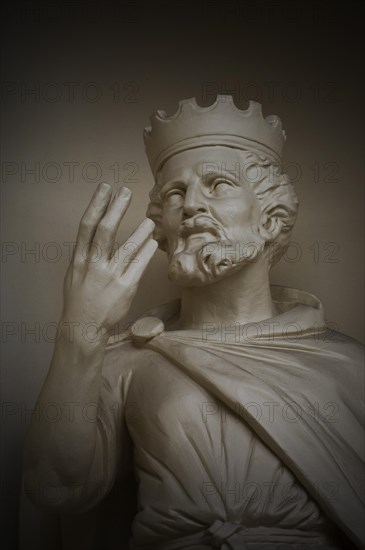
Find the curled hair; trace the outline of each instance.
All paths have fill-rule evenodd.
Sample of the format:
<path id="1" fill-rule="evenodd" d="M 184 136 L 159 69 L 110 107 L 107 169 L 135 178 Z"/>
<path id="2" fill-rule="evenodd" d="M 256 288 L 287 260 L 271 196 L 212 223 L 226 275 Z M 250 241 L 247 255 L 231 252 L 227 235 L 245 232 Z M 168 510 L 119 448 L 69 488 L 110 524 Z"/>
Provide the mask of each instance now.
<path id="1" fill-rule="evenodd" d="M 294 187 L 290 182 L 289 177 L 283 173 L 280 164 L 261 152 L 243 151 L 245 158 L 243 169 L 244 180 L 251 186 L 260 204 L 263 217 L 269 220 L 276 220 L 280 225 L 281 229 L 276 238 L 266 243 L 266 249 L 269 249 L 269 260 L 271 267 L 280 259 L 290 242 L 291 232 L 296 220 L 298 208 L 298 199 Z M 167 251 L 167 240 L 162 228 L 162 213 L 163 205 L 160 193 L 161 185 L 161 168 L 156 176 L 156 182 L 149 195 L 150 199 L 146 215 L 156 224 L 154 237 L 158 242 L 161 250 Z"/>

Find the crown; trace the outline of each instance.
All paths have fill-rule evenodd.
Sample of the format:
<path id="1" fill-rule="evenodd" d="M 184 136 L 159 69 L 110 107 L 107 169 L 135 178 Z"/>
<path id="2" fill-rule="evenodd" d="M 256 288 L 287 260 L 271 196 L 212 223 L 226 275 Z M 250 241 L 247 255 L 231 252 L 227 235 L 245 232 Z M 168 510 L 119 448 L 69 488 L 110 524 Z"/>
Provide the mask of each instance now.
<path id="1" fill-rule="evenodd" d="M 151 126 L 144 128 L 144 140 L 146 152 L 154 177 L 158 170 L 165 161 L 174 154 L 189 149 L 212 145 L 222 145 L 247 150 L 255 150 L 270 156 L 276 161 L 281 161 L 282 151 L 286 137 L 280 119 L 275 115 L 263 117 L 260 103 L 249 101 L 249 107 L 245 110 L 238 109 L 234 103 L 232 96 L 228 95 L 217 95 L 215 102 L 209 107 L 200 107 L 194 98 L 179 101 L 178 109 L 174 115 L 168 116 L 165 111 L 158 110 L 150 116 Z"/>

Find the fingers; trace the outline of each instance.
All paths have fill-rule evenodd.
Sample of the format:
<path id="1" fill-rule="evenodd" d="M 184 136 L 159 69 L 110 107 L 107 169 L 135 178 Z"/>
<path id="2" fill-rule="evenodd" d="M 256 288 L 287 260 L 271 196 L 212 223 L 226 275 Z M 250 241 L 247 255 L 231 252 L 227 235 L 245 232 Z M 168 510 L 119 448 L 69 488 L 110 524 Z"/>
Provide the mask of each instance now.
<path id="1" fill-rule="evenodd" d="M 130 203 L 132 194 L 129 188 L 123 187 L 117 191 L 115 196 L 109 205 L 104 215 L 98 224 L 94 237 L 93 244 L 103 251 L 103 256 L 105 253 L 105 258 L 109 260 L 114 243 L 117 231 L 121 221 Z"/>
<path id="2" fill-rule="evenodd" d="M 112 190 L 110 185 L 106 183 L 101 183 L 96 190 L 87 208 L 84 213 L 80 222 L 77 238 L 77 244 L 75 252 L 75 258 L 79 260 L 86 247 L 91 244 L 98 224 L 103 216 L 109 204 L 111 198 Z"/>
<path id="3" fill-rule="evenodd" d="M 145 242 L 139 251 L 135 258 L 136 261 L 128 264 L 128 268 L 121 276 L 126 285 L 132 285 L 133 283 L 137 283 L 143 274 L 154 254 L 158 246 L 158 242 L 151 238 Z"/>
<path id="4" fill-rule="evenodd" d="M 111 259 L 111 261 L 118 264 L 118 268 L 122 271 L 126 269 L 130 263 L 135 261 L 135 256 L 146 240 L 152 237 L 153 232 L 155 225 L 153 221 L 147 218 L 136 228 L 136 229 L 130 236 L 127 241 L 116 250 L 115 253 Z"/>

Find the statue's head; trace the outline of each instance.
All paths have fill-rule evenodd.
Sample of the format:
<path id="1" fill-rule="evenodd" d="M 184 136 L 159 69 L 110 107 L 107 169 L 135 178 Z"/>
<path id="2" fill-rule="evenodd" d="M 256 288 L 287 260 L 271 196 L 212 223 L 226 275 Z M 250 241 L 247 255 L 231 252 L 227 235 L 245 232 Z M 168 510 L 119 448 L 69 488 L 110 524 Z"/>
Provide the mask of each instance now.
<path id="1" fill-rule="evenodd" d="M 295 191 L 287 176 L 282 172 L 281 159 L 285 135 L 278 117 L 274 116 L 263 118 L 260 104 L 251 101 L 248 110 L 242 111 L 235 107 L 231 96 L 218 96 L 214 104 L 206 108 L 199 107 L 193 99 L 180 101 L 177 113 L 170 117 L 160 110 L 151 117 L 151 127 L 145 129 L 144 135 L 147 155 L 156 182 L 151 192 L 147 215 L 156 223 L 155 236 L 161 249 L 167 252 L 169 260 L 169 276 L 172 281 L 183 286 L 197 286 L 217 281 L 253 262 L 260 262 L 266 270 L 279 260 L 288 244 L 297 213 L 298 203 Z"/>

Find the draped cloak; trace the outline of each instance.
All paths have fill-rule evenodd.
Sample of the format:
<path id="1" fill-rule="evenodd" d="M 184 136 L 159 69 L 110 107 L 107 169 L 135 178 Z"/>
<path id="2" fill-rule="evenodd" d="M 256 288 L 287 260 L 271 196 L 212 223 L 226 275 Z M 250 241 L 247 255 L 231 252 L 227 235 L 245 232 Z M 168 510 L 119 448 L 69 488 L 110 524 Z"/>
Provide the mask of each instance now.
<path id="1" fill-rule="evenodd" d="M 272 297 L 278 314 L 271 319 L 232 328 L 206 323 L 202 331 L 168 330 L 170 321 L 178 316 L 179 300 L 147 312 L 154 319 L 151 331 L 144 333 L 144 319 L 136 322 L 131 333 L 111 337 L 104 362 L 98 449 L 104 465 L 104 499 L 120 479 L 122 484 L 128 477 L 128 468 L 133 467 L 137 483 L 138 503 L 133 520 L 130 549 L 251 549 L 250 542 L 262 544 L 251 548 L 302 548 L 301 544 L 317 544 L 316 548 L 340 548 L 344 546 L 326 545 L 323 535 L 334 526 L 360 549 L 364 543 L 364 487 L 363 376 L 362 347 L 351 338 L 327 328 L 321 303 L 313 295 L 294 289 L 272 286 Z M 67 518 L 62 525 L 67 530 Z"/>

